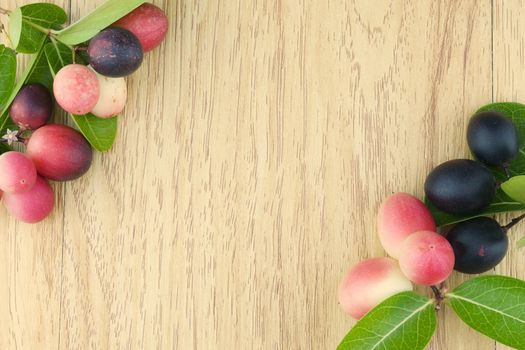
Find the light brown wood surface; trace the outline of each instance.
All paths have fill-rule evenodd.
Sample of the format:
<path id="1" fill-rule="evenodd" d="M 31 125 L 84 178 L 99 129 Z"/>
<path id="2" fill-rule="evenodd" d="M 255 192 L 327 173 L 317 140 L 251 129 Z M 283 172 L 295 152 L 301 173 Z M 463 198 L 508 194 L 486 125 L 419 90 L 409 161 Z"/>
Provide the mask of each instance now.
<path id="1" fill-rule="evenodd" d="M 57 207 L 51 218 L 33 227 L 15 222 L 1 207 L 0 283 L 0 349 L 333 349 L 354 323 L 339 310 L 336 297 L 339 281 L 348 268 L 364 258 L 385 255 L 376 236 L 375 214 L 382 197 L 401 190 L 421 196 L 425 174 L 442 160 L 466 156 L 465 126 L 474 109 L 495 99 L 525 101 L 525 1 L 311 0 L 167 0 L 154 2 L 168 12 L 172 22 L 166 43 L 147 57 L 141 70 L 129 79 L 129 105 L 120 120 L 118 141 L 111 152 L 96 155 L 92 170 L 78 182 L 55 184 Z M 508 349 L 468 329 L 446 308 L 440 312 L 439 329 L 428 350 L 477 350 Z M 525 229 L 521 224 L 511 239 L 511 252 L 496 272 L 525 279 L 525 251 L 515 250 L 516 239 Z M 104 1 L 57 0 L 76 20 Z M 1 6 L 10 8 L 30 1 L 1 0 Z M 455 274 L 451 286 L 465 278 Z"/>

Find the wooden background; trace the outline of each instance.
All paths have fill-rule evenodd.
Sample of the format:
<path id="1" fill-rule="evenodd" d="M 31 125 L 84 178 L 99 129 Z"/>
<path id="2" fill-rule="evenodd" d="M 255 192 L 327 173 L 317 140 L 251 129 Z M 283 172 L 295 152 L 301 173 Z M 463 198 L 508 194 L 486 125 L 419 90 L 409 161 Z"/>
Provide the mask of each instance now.
<path id="1" fill-rule="evenodd" d="M 13 221 L 1 207 L 0 283 L 0 349 L 333 349 L 354 323 L 339 310 L 336 297 L 339 281 L 350 266 L 367 257 L 384 255 L 376 236 L 375 216 L 380 200 L 393 191 L 407 191 L 421 196 L 425 174 L 441 161 L 467 155 L 465 128 L 469 116 L 478 106 L 496 100 L 525 100 L 525 1 L 509 0 L 428 1 L 340 0 L 160 0 L 154 2 L 168 11 L 172 23 L 166 43 L 148 56 L 141 70 L 129 79 L 129 105 L 120 120 L 119 137 L 112 152 L 97 155 L 89 173 L 79 181 L 55 185 L 58 205 L 51 219 L 32 227 Z M 498 350 L 507 349 L 463 326 L 449 310 L 441 311 L 438 331 L 429 350 Z M 516 239 L 525 229 L 524 224 L 513 230 L 510 253 L 496 272 L 525 278 L 525 252 L 514 249 Z M 103 1 L 54 0 L 78 20 Z M 2 7 L 11 8 L 31 1 L 1 0 Z M 463 278 L 455 275 L 450 284 L 455 285 Z"/>

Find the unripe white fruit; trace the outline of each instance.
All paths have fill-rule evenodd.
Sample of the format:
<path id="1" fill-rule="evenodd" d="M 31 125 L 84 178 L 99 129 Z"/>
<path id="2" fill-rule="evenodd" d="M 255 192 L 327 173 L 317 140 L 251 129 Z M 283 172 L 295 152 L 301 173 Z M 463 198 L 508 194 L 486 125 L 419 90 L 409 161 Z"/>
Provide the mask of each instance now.
<path id="1" fill-rule="evenodd" d="M 375 258 L 363 261 L 352 268 L 345 276 L 339 288 L 339 302 L 344 311 L 355 319 L 360 319 L 373 308 L 388 298 L 403 291 L 408 291 L 412 290 L 412 283 L 405 277 L 396 261 L 390 258 Z"/>
<path id="2" fill-rule="evenodd" d="M 125 78 L 114 78 L 106 77 L 96 72 L 90 67 L 96 74 L 99 82 L 100 90 L 100 96 L 96 105 L 91 112 L 94 115 L 101 118 L 110 118 L 116 116 L 124 110 L 127 99 L 127 88 Z"/>

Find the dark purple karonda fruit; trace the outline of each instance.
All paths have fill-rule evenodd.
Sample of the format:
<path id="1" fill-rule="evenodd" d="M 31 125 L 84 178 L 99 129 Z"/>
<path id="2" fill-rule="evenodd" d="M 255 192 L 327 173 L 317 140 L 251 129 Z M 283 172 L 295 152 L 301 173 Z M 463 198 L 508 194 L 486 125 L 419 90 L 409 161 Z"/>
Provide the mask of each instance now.
<path id="1" fill-rule="evenodd" d="M 496 188 L 495 178 L 488 168 L 475 161 L 466 159 L 456 159 L 444 163 L 434 168 L 428 176 L 425 182 L 425 193 L 428 200 L 438 208 L 450 214 L 465 215 L 475 214 L 487 207 L 495 196 Z"/>
<path id="2" fill-rule="evenodd" d="M 28 84 L 21 89 L 15 98 L 9 110 L 9 115 L 15 124 L 27 129 L 37 129 L 47 123 L 51 118 L 53 110 L 53 102 L 52 97 L 48 89 L 40 84 L 37 83 L 33 84 Z"/>
<path id="3" fill-rule="evenodd" d="M 29 141 L 27 147 L 27 154 L 33 161 L 39 174 L 49 179 L 56 181 L 67 181 L 77 179 L 86 173 L 90 168 L 92 161 L 92 148 L 81 133 L 70 127 L 63 125 L 50 124 L 43 127 L 34 132 Z"/>
<path id="4" fill-rule="evenodd" d="M 477 114 L 471 118 L 467 131 L 467 139 L 469 147 L 474 156 L 480 161 L 490 166 L 508 166 L 513 159 L 517 156 L 519 150 L 520 142 L 519 132 L 514 124 L 510 119 L 499 113 L 490 111 Z"/>
<path id="5" fill-rule="evenodd" d="M 91 40 L 88 49 L 89 62 L 93 69 L 102 75 L 109 77 L 123 77 L 131 74 L 139 68 L 143 61 L 144 51 L 140 42 L 136 36 L 126 29 L 115 27 L 111 27 L 102 31 Z"/>
<path id="6" fill-rule="evenodd" d="M 486 217 L 479 217 L 457 224 L 447 235 L 447 239 L 453 247 L 455 258 L 455 264 L 454 269 L 463 273 L 474 274 L 482 273 L 490 270 L 499 264 L 506 254 L 508 249 L 509 240 L 505 230 L 493 219 Z"/>

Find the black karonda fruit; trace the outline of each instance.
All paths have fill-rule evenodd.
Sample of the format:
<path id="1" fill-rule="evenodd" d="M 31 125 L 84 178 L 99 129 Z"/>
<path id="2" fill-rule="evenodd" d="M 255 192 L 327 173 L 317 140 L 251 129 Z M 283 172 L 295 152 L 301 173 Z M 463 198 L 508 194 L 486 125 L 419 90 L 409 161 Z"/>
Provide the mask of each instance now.
<path id="1" fill-rule="evenodd" d="M 89 62 L 93 69 L 102 75 L 109 77 L 123 77 L 129 75 L 137 70 L 143 62 L 143 58 L 144 52 L 139 40 L 135 35 L 126 29 L 115 27 L 111 27 L 102 31 L 98 34 L 90 41 L 88 49 Z"/>
<path id="2" fill-rule="evenodd" d="M 454 269 L 463 273 L 474 274 L 482 273 L 490 270 L 500 263 L 507 253 L 509 241 L 507 236 L 506 229 L 501 227 L 497 221 L 487 217 L 478 217 L 460 223 L 450 230 L 446 237 L 454 249 L 455 263 Z"/>
<path id="3" fill-rule="evenodd" d="M 438 208 L 448 213 L 460 215 L 467 215 L 477 213 L 489 205 L 495 195 L 496 189 L 496 183 L 493 174 L 484 166 L 480 163 L 469 159 L 457 159 L 445 162 L 433 169 L 428 176 L 425 182 L 425 193 L 428 200 Z"/>
<path id="4" fill-rule="evenodd" d="M 477 159 L 487 165 L 494 166 L 508 167 L 512 160 L 517 156 L 520 145 L 520 140 L 518 131 L 512 120 L 497 112 L 490 111 L 476 114 L 470 120 L 467 131 L 467 140 L 470 150 Z"/>

